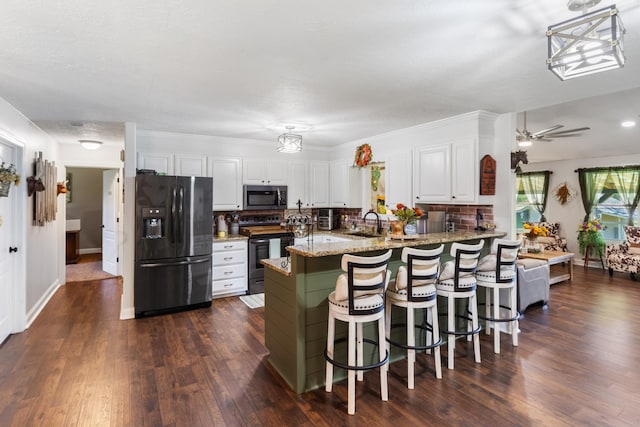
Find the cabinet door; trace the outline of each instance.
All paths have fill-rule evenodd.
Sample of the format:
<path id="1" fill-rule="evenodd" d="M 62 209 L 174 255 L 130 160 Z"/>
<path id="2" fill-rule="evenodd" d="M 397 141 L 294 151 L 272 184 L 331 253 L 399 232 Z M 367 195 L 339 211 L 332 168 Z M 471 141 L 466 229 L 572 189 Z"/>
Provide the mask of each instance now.
<path id="1" fill-rule="evenodd" d="M 280 160 L 272 159 L 267 162 L 268 166 L 267 184 L 272 185 L 287 185 L 288 171 L 288 163 L 284 160 Z"/>
<path id="2" fill-rule="evenodd" d="M 349 187 L 350 183 L 349 181 L 348 166 L 346 162 L 341 161 L 330 162 L 329 169 L 329 202 L 331 207 L 348 207 L 349 203 L 348 197 L 349 195 Z"/>
<path id="3" fill-rule="evenodd" d="M 209 162 L 209 172 L 213 179 L 213 210 L 233 210 L 242 209 L 242 177 L 241 160 L 237 158 L 212 158 Z"/>
<path id="4" fill-rule="evenodd" d="M 412 184 L 411 180 L 412 162 L 412 157 L 410 151 L 394 153 L 388 156 L 385 164 L 386 178 L 385 204 L 391 209 L 395 209 L 397 204 L 401 203 L 405 205 L 412 205 Z"/>
<path id="5" fill-rule="evenodd" d="M 451 192 L 451 200 L 457 202 L 475 202 L 477 199 L 476 195 L 479 191 L 478 178 L 478 171 L 476 145 L 474 141 L 454 142 L 451 146 L 452 151 Z"/>
<path id="6" fill-rule="evenodd" d="M 194 155 L 189 155 L 175 154 L 175 165 L 174 169 L 176 175 L 185 176 L 207 176 L 206 171 L 206 164 L 207 166 L 206 156 Z"/>
<path id="7" fill-rule="evenodd" d="M 451 144 L 444 144 L 428 147 L 418 148 L 414 156 L 414 202 L 422 203 L 433 202 L 449 202 L 451 195 Z"/>
<path id="8" fill-rule="evenodd" d="M 311 207 L 329 207 L 329 162 L 310 162 L 310 177 L 311 199 Z"/>
<path id="9" fill-rule="evenodd" d="M 173 175 L 174 173 L 174 167 L 173 154 L 161 153 L 153 153 L 137 152 L 137 162 L 136 169 L 150 169 L 155 171 L 160 174 Z"/>
<path id="10" fill-rule="evenodd" d="M 268 166 L 266 161 L 262 159 L 243 159 L 243 182 L 247 184 L 267 185 Z"/>
<path id="11" fill-rule="evenodd" d="M 304 161 L 297 162 L 292 162 L 289 166 L 288 191 L 288 209 L 296 209 L 298 201 L 299 199 L 302 203 L 301 208 L 308 208 L 310 205 L 308 185 L 309 178 L 308 162 Z"/>

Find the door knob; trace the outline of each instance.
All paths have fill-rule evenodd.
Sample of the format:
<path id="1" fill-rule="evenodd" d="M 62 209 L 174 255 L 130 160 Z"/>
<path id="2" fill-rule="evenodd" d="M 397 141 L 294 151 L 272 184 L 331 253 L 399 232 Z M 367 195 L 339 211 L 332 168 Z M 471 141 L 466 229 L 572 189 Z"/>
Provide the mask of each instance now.
<path id="1" fill-rule="evenodd" d="M 16 247 L 9 247 L 9 253 L 17 252 L 18 250 L 18 248 Z"/>

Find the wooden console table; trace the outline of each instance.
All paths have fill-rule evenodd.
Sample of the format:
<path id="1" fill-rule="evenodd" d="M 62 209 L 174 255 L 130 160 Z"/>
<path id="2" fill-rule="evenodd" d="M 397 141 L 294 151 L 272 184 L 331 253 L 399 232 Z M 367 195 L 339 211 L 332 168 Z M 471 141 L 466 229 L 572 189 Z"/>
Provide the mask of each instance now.
<path id="1" fill-rule="evenodd" d="M 568 265 L 568 272 L 566 273 L 552 275 L 550 271 L 550 284 L 554 284 L 564 280 L 568 280 L 571 281 L 573 276 L 573 259 L 575 255 L 574 253 L 558 251 L 545 251 L 541 253 L 534 253 L 518 254 L 519 258 L 529 258 L 547 261 L 549 266 L 566 262 Z"/>
<path id="2" fill-rule="evenodd" d="M 74 231 L 66 231 L 66 264 L 74 264 L 78 262 L 79 258 L 79 237 L 80 231 L 76 230 Z"/>

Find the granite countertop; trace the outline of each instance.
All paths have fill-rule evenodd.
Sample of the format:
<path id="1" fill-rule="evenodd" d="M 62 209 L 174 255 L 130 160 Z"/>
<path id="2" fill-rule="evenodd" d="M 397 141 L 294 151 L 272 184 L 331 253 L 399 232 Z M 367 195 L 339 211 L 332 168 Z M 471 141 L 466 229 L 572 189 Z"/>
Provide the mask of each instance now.
<path id="1" fill-rule="evenodd" d="M 224 241 L 248 240 L 248 237 L 243 235 L 235 234 L 237 235 L 227 234 L 227 236 L 222 238 L 216 236 L 215 234 L 213 237 L 213 242 Z"/>
<path id="2" fill-rule="evenodd" d="M 285 256 L 280 258 L 263 259 L 260 261 L 265 267 L 288 276 L 292 275 L 291 274 L 291 270 L 290 263 Z"/>
<path id="3" fill-rule="evenodd" d="M 480 239 L 485 238 L 497 238 L 504 237 L 507 233 L 500 231 L 457 231 L 453 232 L 422 234 L 401 239 L 385 237 L 359 238 L 355 238 L 345 241 L 323 243 L 313 242 L 291 246 L 286 249 L 291 253 L 307 257 L 319 257 L 349 253 L 354 253 L 414 246 Z M 341 236 L 340 233 L 334 233 L 335 236 Z M 343 234 L 342 236 L 346 237 L 349 235 Z"/>

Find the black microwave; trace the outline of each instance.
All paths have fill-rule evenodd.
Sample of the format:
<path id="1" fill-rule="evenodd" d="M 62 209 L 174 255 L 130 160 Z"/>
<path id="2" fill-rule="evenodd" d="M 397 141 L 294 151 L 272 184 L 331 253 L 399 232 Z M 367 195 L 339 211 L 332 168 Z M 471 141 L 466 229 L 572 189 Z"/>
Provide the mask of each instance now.
<path id="1" fill-rule="evenodd" d="M 243 198 L 245 210 L 282 209 L 287 209 L 287 186 L 246 185 L 243 185 L 243 191 L 244 196 Z"/>

